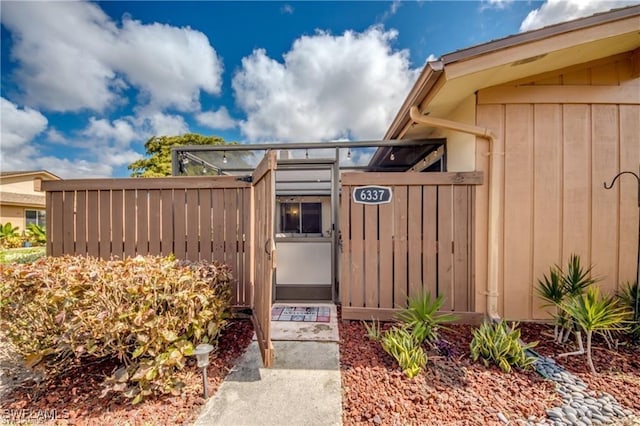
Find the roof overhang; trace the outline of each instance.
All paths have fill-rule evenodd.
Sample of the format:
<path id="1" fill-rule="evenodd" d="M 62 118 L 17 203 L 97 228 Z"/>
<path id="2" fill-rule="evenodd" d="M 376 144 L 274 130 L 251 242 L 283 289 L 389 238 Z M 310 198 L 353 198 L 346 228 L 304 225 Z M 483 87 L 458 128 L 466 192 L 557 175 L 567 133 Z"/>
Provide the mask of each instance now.
<path id="1" fill-rule="evenodd" d="M 409 110 L 411 106 L 418 106 L 423 113 L 438 117 L 445 117 L 465 99 L 479 90 L 544 73 L 638 49 L 640 45 L 640 5 L 607 12 L 519 34 L 444 55 L 440 60 L 426 65 L 417 81 L 385 135 L 384 139 L 411 138 Z"/>

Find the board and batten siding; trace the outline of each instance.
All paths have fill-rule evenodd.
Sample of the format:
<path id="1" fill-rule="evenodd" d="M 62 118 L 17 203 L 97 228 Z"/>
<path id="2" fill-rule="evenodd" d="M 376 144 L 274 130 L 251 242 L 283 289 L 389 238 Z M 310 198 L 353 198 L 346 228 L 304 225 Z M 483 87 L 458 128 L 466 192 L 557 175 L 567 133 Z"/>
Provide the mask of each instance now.
<path id="1" fill-rule="evenodd" d="M 481 91 L 477 98 L 476 121 L 478 126 L 490 128 L 498 138 L 494 151 L 502 160 L 492 175 L 501 182 L 502 197 L 500 237 L 499 312 L 507 319 L 541 319 L 549 317 L 536 294 L 537 281 L 555 264 L 564 266 L 572 253 L 580 255 L 585 266 L 593 265 L 593 275 L 600 278 L 599 286 L 611 294 L 622 283 L 635 280 L 638 243 L 638 223 L 637 186 L 635 179 L 623 176 L 612 190 L 604 190 L 603 181 L 609 183 L 618 172 L 627 170 L 638 173 L 640 165 L 640 121 L 638 55 L 638 51 Z M 486 292 L 486 273 L 488 192 L 486 185 L 476 189 L 476 295 Z M 478 138 L 476 145 L 476 170 L 488 171 L 488 142 Z"/>

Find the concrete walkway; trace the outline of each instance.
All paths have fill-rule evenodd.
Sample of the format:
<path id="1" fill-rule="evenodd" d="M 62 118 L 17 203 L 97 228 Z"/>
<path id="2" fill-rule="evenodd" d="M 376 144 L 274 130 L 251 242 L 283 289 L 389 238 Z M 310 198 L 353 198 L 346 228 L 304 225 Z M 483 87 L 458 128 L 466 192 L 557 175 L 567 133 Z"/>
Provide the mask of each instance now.
<path id="1" fill-rule="evenodd" d="M 225 380 L 215 395 L 210 398 L 195 424 L 200 425 L 231 425 L 235 426 L 256 425 L 340 425 L 342 413 L 341 398 L 341 379 L 339 365 L 339 351 L 337 341 L 274 341 L 275 359 L 273 368 L 267 369 L 263 368 L 258 346 L 254 341 Z M 298 323 L 302 327 L 308 327 L 310 323 Z M 296 333 L 287 333 L 288 337 Z"/>

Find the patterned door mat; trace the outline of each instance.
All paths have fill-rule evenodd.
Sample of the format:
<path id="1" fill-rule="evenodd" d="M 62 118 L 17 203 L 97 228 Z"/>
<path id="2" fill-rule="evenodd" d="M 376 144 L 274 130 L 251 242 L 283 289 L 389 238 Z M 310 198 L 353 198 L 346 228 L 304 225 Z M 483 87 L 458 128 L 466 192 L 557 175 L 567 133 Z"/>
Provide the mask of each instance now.
<path id="1" fill-rule="evenodd" d="M 309 322 L 330 322 L 330 307 L 287 307 L 277 306 L 272 308 L 272 312 L 271 321 L 286 321 Z"/>

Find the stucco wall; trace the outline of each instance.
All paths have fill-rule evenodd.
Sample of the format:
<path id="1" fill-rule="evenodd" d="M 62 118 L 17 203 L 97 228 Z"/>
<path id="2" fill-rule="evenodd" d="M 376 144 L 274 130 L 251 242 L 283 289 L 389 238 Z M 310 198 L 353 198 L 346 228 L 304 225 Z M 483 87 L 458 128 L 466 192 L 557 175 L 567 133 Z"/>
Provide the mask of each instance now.
<path id="1" fill-rule="evenodd" d="M 4 224 L 9 221 L 14 226 L 18 226 L 20 231 L 25 230 L 25 207 L 7 206 L 0 206 L 0 223 Z"/>
<path id="2" fill-rule="evenodd" d="M 447 171 L 454 172 L 475 171 L 475 137 L 471 135 L 459 132 L 441 130 L 437 130 L 428 136 L 436 138 L 442 137 L 447 139 L 446 147 L 447 163 Z M 460 104 L 447 118 L 454 121 L 469 124 L 475 124 L 476 106 L 475 95 L 471 95 L 461 102 Z"/>

